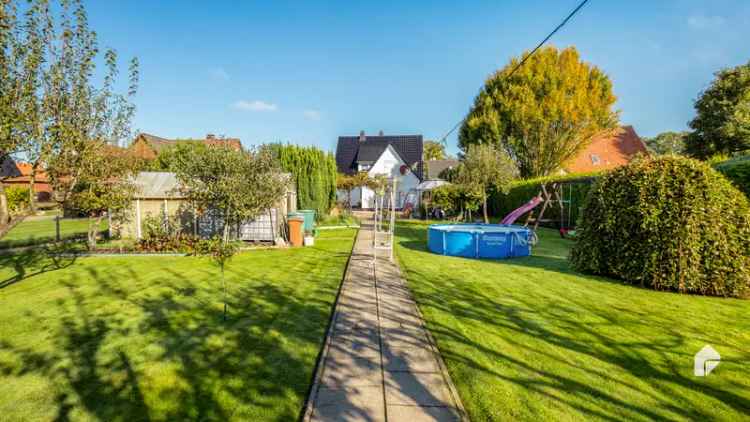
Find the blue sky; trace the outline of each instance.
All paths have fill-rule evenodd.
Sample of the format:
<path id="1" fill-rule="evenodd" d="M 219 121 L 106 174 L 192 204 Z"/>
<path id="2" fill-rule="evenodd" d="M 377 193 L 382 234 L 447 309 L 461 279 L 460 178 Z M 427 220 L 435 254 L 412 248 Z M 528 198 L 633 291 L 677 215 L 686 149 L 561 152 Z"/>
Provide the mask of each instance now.
<path id="1" fill-rule="evenodd" d="M 334 149 L 337 136 L 360 132 L 420 133 L 430 140 L 439 138 L 464 116 L 486 77 L 514 56 L 534 46 L 577 4 L 579 0 L 362 2 L 356 1 L 230 1 L 190 2 L 171 0 L 87 0 L 91 26 L 98 32 L 101 46 L 115 47 L 123 58 L 137 56 L 141 64 L 141 86 L 135 102 L 138 108 L 134 126 L 139 130 L 165 137 L 201 137 L 208 133 L 238 137 L 248 146 L 270 141 L 282 141 Z M 632 124 L 643 137 L 668 130 L 684 130 L 693 115 L 692 102 L 718 69 L 750 61 L 750 2 L 743 0 L 682 0 L 628 1 L 593 0 L 550 42 L 559 47 L 575 45 L 585 60 L 602 68 L 612 78 L 623 124 Z M 450 151 L 455 151 L 456 135 L 449 137 Z"/>

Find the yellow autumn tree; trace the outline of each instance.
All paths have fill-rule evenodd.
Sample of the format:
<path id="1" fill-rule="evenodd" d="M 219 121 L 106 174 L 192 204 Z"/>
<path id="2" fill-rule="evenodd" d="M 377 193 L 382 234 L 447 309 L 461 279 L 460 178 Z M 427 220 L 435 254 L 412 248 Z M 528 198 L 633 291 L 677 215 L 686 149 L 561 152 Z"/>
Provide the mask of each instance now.
<path id="1" fill-rule="evenodd" d="M 582 61 L 576 49 L 572 47 L 559 50 L 554 47 L 545 47 L 527 59 L 526 63 L 514 71 L 519 62 L 528 56 L 528 51 L 521 58 L 514 58 L 504 67 L 489 77 L 474 102 L 459 132 L 459 145 L 465 152 L 471 144 L 493 144 L 503 149 L 515 160 L 522 177 L 530 177 L 548 175 L 560 169 L 563 164 L 574 157 L 589 144 L 594 136 L 615 127 L 618 123 L 618 113 L 612 109 L 616 99 L 612 91 L 612 83 L 606 74 L 597 67 Z"/>

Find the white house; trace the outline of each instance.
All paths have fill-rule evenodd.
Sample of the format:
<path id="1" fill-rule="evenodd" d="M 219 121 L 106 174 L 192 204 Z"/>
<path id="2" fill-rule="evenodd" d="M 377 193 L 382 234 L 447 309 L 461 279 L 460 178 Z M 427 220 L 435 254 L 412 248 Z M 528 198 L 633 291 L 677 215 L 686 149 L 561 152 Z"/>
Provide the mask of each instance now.
<path id="1" fill-rule="evenodd" d="M 359 136 L 345 136 L 339 137 L 336 153 L 336 159 L 339 173 L 354 174 L 361 171 L 366 171 L 370 176 L 383 175 L 397 180 L 397 208 L 403 207 L 407 194 L 418 186 L 422 178 L 422 170 L 423 140 L 421 135 L 410 135 L 386 136 L 381 133 L 377 136 L 366 136 L 362 131 Z M 351 206 L 365 208 L 373 208 L 374 192 L 368 188 L 359 188 L 351 191 Z M 346 201 L 346 192 L 339 191 L 339 201 Z"/>

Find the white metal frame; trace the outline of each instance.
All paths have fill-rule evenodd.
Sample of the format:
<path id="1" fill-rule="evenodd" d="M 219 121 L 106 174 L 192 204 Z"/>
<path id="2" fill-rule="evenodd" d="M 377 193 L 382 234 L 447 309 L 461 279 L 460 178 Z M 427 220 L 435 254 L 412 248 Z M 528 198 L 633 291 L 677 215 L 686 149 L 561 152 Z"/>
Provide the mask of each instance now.
<path id="1" fill-rule="evenodd" d="M 374 216 L 373 239 L 373 263 L 377 262 L 378 251 L 386 251 L 389 261 L 393 261 L 393 251 L 396 209 L 397 180 L 394 178 L 389 180 L 383 192 L 375 192 L 374 201 Z"/>

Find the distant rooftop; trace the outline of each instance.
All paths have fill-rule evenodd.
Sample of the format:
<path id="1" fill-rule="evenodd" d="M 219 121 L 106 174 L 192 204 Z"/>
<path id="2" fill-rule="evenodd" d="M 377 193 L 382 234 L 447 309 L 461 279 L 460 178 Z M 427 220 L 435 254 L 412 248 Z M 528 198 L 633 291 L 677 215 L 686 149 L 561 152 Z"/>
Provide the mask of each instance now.
<path id="1" fill-rule="evenodd" d="M 345 174 L 352 174 L 356 172 L 358 163 L 367 163 L 371 164 L 377 160 L 390 144 L 406 165 L 412 168 L 416 167 L 416 174 L 418 178 L 422 179 L 422 167 L 423 141 L 422 135 L 384 135 L 382 133 L 376 136 L 366 135 L 362 133 L 358 136 L 342 136 L 338 138 L 336 153 L 336 159 L 338 171 Z"/>

